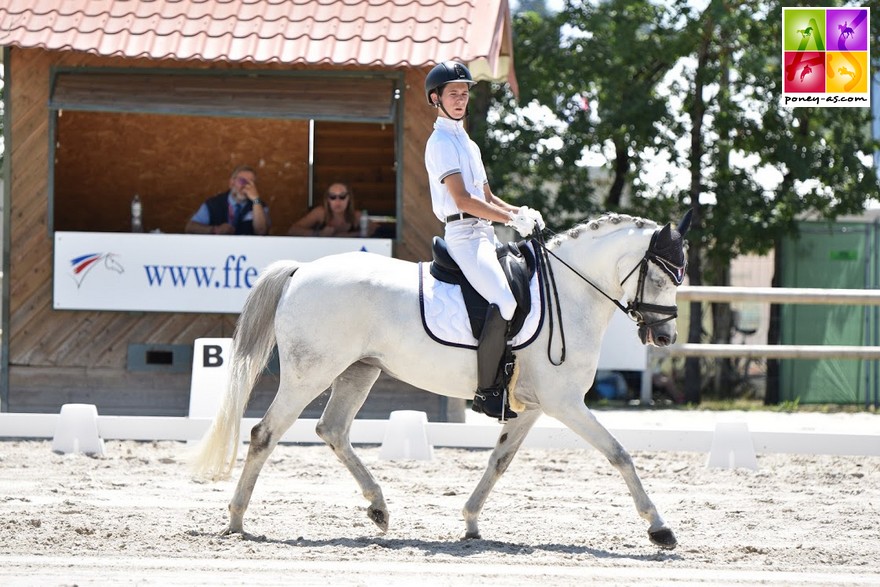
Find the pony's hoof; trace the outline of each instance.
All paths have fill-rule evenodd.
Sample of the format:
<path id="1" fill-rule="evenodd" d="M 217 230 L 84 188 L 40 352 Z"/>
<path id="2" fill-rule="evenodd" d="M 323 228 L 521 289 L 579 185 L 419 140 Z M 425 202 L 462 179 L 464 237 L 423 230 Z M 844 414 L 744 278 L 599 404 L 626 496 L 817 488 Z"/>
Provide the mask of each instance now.
<path id="1" fill-rule="evenodd" d="M 677 545 L 677 541 L 672 531 L 667 528 L 662 528 L 654 532 L 648 531 L 650 541 L 654 544 L 664 549 L 673 550 Z"/>
<path id="2" fill-rule="evenodd" d="M 461 540 L 468 540 L 477 539 L 477 540 L 482 538 L 480 533 L 478 532 L 480 531 L 468 531 L 462 536 Z"/>
<path id="3" fill-rule="evenodd" d="M 243 534 L 243 529 L 240 527 L 234 527 L 230 525 L 222 531 L 219 535 L 222 536 L 229 536 L 235 534 Z"/>
<path id="4" fill-rule="evenodd" d="M 387 511 L 380 509 L 372 508 L 368 508 L 368 516 L 383 532 L 387 532 L 389 523 Z"/>

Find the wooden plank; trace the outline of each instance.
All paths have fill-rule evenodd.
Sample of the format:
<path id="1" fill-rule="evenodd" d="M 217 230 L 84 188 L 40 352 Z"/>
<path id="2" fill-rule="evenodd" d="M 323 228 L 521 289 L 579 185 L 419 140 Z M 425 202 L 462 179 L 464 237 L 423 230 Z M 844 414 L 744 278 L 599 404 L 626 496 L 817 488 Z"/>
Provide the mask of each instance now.
<path id="1" fill-rule="evenodd" d="M 805 359 L 818 360 L 827 359 L 880 360 L 880 347 L 868 346 L 824 345 L 756 345 L 684 343 L 667 347 L 657 347 L 651 351 L 659 357 L 697 356 L 702 357 L 740 357 L 782 359 Z"/>
<path id="2" fill-rule="evenodd" d="M 279 118 L 340 118 L 389 120 L 392 108 L 393 81 L 389 79 L 349 78 L 342 79 L 328 76 L 224 75 L 194 75 L 154 72 L 121 72 L 72 71 L 58 73 L 51 102 L 54 108 L 103 111 L 177 113 L 212 115 L 234 112 L 256 116 Z"/>
<path id="3" fill-rule="evenodd" d="M 677 299 L 686 301 L 697 300 L 716 302 L 729 302 L 738 301 L 800 304 L 833 305 L 844 303 L 854 305 L 880 305 L 880 290 L 855 289 L 794 288 L 772 287 L 741 287 L 719 286 L 680 286 L 677 293 Z"/>

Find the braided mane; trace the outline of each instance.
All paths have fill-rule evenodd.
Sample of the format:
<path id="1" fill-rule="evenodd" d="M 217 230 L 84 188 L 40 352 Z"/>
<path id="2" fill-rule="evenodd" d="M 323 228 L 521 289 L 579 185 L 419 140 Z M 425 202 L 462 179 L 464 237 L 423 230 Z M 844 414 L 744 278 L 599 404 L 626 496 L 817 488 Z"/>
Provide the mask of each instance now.
<path id="1" fill-rule="evenodd" d="M 634 224 L 637 228 L 650 227 L 659 227 L 658 223 L 654 221 L 625 214 L 621 214 L 610 212 L 606 212 L 597 218 L 585 221 L 577 224 L 569 229 L 565 233 L 557 234 L 547 246 L 556 247 L 566 240 L 578 238 L 582 233 L 596 231 L 601 234 L 615 230 L 626 224 Z"/>

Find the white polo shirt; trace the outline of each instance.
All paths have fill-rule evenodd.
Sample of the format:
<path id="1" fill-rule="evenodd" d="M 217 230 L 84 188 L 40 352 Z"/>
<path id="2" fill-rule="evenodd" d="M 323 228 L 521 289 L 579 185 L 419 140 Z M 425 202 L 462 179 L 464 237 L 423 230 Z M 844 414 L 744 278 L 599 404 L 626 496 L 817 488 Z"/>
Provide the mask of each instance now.
<path id="1" fill-rule="evenodd" d="M 461 212 L 456 205 L 446 186 L 443 182 L 447 177 L 460 172 L 467 192 L 474 198 L 485 200 L 483 186 L 488 182 L 479 147 L 468 136 L 461 121 L 456 121 L 439 116 L 434 124 L 434 131 L 428 140 L 425 151 L 425 163 L 428 174 L 434 215 L 444 223 L 447 216 Z"/>

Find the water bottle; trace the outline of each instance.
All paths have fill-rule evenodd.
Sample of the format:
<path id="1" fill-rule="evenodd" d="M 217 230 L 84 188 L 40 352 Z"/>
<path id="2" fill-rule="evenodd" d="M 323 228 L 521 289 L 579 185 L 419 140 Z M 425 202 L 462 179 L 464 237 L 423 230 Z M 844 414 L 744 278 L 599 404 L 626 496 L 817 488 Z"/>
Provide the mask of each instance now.
<path id="1" fill-rule="evenodd" d="M 140 198 L 138 194 L 135 194 L 131 203 L 131 232 L 140 233 L 144 231 L 142 219 L 142 206 Z"/>
<path id="2" fill-rule="evenodd" d="M 367 237 L 369 228 L 369 217 L 366 209 L 364 209 L 360 217 L 359 234 L 360 237 Z"/>

